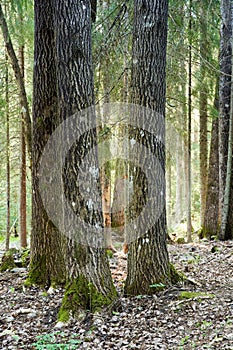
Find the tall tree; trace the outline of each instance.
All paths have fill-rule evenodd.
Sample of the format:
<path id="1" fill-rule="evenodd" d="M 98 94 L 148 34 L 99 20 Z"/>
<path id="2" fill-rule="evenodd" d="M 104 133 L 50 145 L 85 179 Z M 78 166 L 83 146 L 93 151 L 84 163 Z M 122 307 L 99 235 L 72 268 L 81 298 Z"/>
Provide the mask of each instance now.
<path id="1" fill-rule="evenodd" d="M 83 1 L 82 6 L 75 0 L 56 0 L 54 12 L 56 35 L 57 79 L 60 120 L 64 121 L 75 113 L 91 106 L 94 116 L 94 92 L 91 41 L 91 15 L 90 0 Z M 79 230 L 73 237 L 69 237 L 67 243 L 67 258 L 66 262 L 67 280 L 67 289 L 59 315 L 60 319 L 65 320 L 69 318 L 70 310 L 76 315 L 83 309 L 89 309 L 93 312 L 110 303 L 116 298 L 116 292 L 113 284 L 105 248 L 97 243 L 94 234 L 91 238 L 95 244 L 88 244 L 88 240 L 84 243 L 80 244 L 80 237 L 90 234 Z M 97 145 L 97 131 L 93 121 L 92 129 L 86 131 L 69 150 L 66 160 L 63 177 L 65 194 L 67 199 L 72 205 L 75 214 L 94 227 L 103 227 L 103 219 L 101 211 L 94 210 L 90 204 L 89 198 L 85 200 L 80 190 L 81 186 L 79 181 L 77 185 L 77 177 L 83 159 L 87 152 Z M 93 149 L 91 163 L 93 168 L 98 169 L 97 153 Z M 98 192 L 94 193 L 95 199 L 101 203 L 100 179 L 96 179 Z"/>
<path id="2" fill-rule="evenodd" d="M 219 95 L 219 108 L 220 106 L 219 115 L 219 182 L 220 204 L 221 229 L 219 233 L 219 238 L 223 240 L 228 238 L 232 238 L 233 234 L 232 229 L 233 217 L 232 210 L 230 210 L 231 198 L 232 194 L 231 175 L 232 170 L 227 168 L 229 165 L 229 160 L 231 163 L 231 135 L 229 135 L 229 129 L 231 114 L 231 98 L 232 90 L 231 86 L 232 84 L 231 80 L 232 68 L 232 18 L 233 8 L 232 1 L 228 0 L 224 1 L 221 1 L 221 15 L 222 21 L 220 35 L 221 33 L 220 44 L 220 72 Z M 226 178 L 228 182 L 226 187 Z M 230 149 L 228 148 L 230 143 Z"/>
<path id="3" fill-rule="evenodd" d="M 6 54 L 6 61 L 5 82 L 5 104 L 6 126 L 6 187 L 7 191 L 6 198 L 6 242 L 5 247 L 7 252 L 8 251 L 10 246 L 10 228 L 11 212 L 10 208 L 11 196 L 10 187 L 11 189 L 11 183 L 10 170 L 11 172 L 10 163 L 10 123 L 9 102 L 9 82 L 8 61 L 8 57 Z"/>
<path id="4" fill-rule="evenodd" d="M 47 1 L 39 0 L 34 2 L 35 20 L 34 55 L 35 64 L 34 67 L 33 92 L 33 145 L 32 190 L 32 222 L 31 245 L 31 258 L 29 276 L 28 280 L 33 283 L 45 285 L 61 283 L 65 281 L 65 270 L 63 244 L 61 235 L 48 216 L 43 204 L 40 193 L 39 178 L 40 160 L 45 146 L 50 136 L 59 124 L 57 86 L 57 75 L 56 58 L 54 20 L 53 13 L 54 9 L 52 0 Z"/>
<path id="5" fill-rule="evenodd" d="M 200 120 L 199 125 L 199 138 L 200 148 L 199 152 L 200 164 L 200 177 L 201 211 L 201 227 L 203 227 L 205 215 L 206 196 L 207 186 L 207 165 L 208 155 L 207 132 L 207 128 L 208 114 L 207 110 L 208 104 L 208 93 L 207 76 L 206 67 L 208 59 L 208 51 L 207 18 L 206 4 L 205 1 L 201 7 L 200 5 L 200 72 L 201 88 L 199 98 L 199 116 Z"/>
<path id="6" fill-rule="evenodd" d="M 21 121 L 20 142 L 21 146 L 20 175 L 20 201 L 19 216 L 20 238 L 21 247 L 27 247 L 27 222 L 26 197 L 27 193 L 26 188 L 26 141 L 25 136 L 26 132 L 24 116 L 24 112 L 21 112 Z M 23 33 L 22 28 L 23 30 L 23 15 L 22 10 L 19 15 L 20 33 L 20 41 L 21 41 L 19 49 L 19 63 L 21 71 L 22 78 L 24 79 L 24 69 L 25 71 L 24 62 L 24 52 Z M 20 98 L 20 105 L 22 111 L 24 107 Z"/>
<path id="7" fill-rule="evenodd" d="M 218 130 L 219 118 L 218 120 L 219 102 L 219 78 L 217 78 L 215 97 L 214 106 L 214 110 L 212 118 L 211 142 L 210 149 L 208 172 L 207 191 L 205 211 L 204 219 L 203 228 L 201 236 L 203 236 L 210 239 L 214 235 L 216 236 L 218 232 L 219 216 L 219 164 L 218 141 L 219 137 Z"/>
<path id="8" fill-rule="evenodd" d="M 148 0 L 143 2 L 135 0 L 134 5 L 133 40 L 131 90 L 131 102 L 151 109 L 159 114 L 161 125 L 164 125 L 165 109 L 165 74 L 167 31 L 168 0 Z M 162 193 L 160 198 L 162 210 L 161 214 L 154 223 L 145 235 L 135 239 L 129 243 L 127 277 L 125 287 L 125 293 L 129 295 L 146 294 L 154 293 L 150 285 L 161 283 L 170 285 L 177 276 L 172 274 L 166 243 L 167 234 L 166 223 L 165 198 L 165 193 Z M 156 143 L 156 136 L 144 131 L 136 130 L 136 136 L 133 132 L 133 137 L 141 144 L 146 145 L 152 154 L 159 158 L 163 173 L 165 170 L 165 155 L 163 145 Z M 134 187 L 141 195 L 136 197 L 136 213 L 138 216 L 146 201 L 146 179 L 139 170 L 135 173 L 134 180 Z M 154 183 L 161 183 L 159 179 L 155 177 L 159 175 L 153 172 L 154 179 Z"/>
<path id="9" fill-rule="evenodd" d="M 187 190 L 186 189 L 187 197 L 187 241 L 190 242 L 192 241 L 192 233 L 191 210 L 191 203 L 192 199 L 191 198 L 192 184 L 191 173 L 192 175 L 191 166 L 192 166 L 191 161 L 191 143 L 192 121 L 192 38 L 191 34 L 192 30 L 192 0 L 190 0 L 189 3 L 189 37 L 188 70 L 188 109 L 187 132 L 187 161 L 186 165 L 187 167 L 186 171 L 187 171 L 186 179 L 187 183 L 186 182 Z"/>

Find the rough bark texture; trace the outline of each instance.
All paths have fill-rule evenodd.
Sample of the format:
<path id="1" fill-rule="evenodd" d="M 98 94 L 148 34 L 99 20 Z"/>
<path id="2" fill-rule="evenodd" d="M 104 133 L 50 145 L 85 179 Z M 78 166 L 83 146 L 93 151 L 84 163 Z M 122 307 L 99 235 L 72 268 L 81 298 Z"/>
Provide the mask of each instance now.
<path id="1" fill-rule="evenodd" d="M 47 141 L 59 123 L 57 91 L 57 76 L 56 63 L 55 40 L 55 34 L 53 24 L 53 11 L 52 0 L 47 1 L 39 0 L 35 0 L 35 26 L 34 71 L 33 92 L 34 96 L 33 101 L 33 158 L 32 181 L 32 225 L 31 248 L 31 258 L 29 276 L 29 281 L 36 284 L 49 285 L 52 283 L 59 284 L 65 281 L 65 270 L 62 238 L 58 230 L 50 220 L 43 205 L 39 189 L 39 175 L 40 159 Z"/>
<path id="2" fill-rule="evenodd" d="M 12 67 L 14 71 L 17 83 L 19 88 L 19 92 L 21 103 L 21 104 L 24 108 L 24 112 L 23 110 L 24 115 L 26 130 L 29 159 L 31 160 L 32 141 L 32 137 L 31 122 L 30 115 L 27 98 L 25 89 L 23 76 L 22 76 L 20 68 L 12 43 L 10 36 L 5 18 L 3 13 L 1 3 L 0 6 L 0 25 L 2 30 L 4 41 L 6 46 L 7 52 L 11 61 Z"/>
<path id="3" fill-rule="evenodd" d="M 229 124 L 231 104 L 231 84 L 232 62 L 231 63 L 232 55 L 232 6 L 232 2 L 229 0 L 221 1 L 221 12 L 222 20 L 221 27 L 220 50 L 220 72 L 219 95 L 219 170 L 219 183 L 220 205 L 219 203 L 221 221 L 224 214 L 223 211 L 224 195 L 225 191 L 227 168 L 228 147 L 229 129 Z M 232 237 L 232 223 L 233 225 L 232 216 L 233 216 L 231 208 L 230 209 L 225 232 L 220 232 L 219 238 L 223 240 Z"/>
<path id="4" fill-rule="evenodd" d="M 168 1 L 150 0 L 144 1 L 134 0 L 133 48 L 131 90 L 131 102 L 150 108 L 160 114 L 160 118 L 161 126 L 164 122 L 165 110 L 165 71 L 166 53 Z M 171 284 L 173 277 L 171 271 L 166 244 L 167 231 L 166 227 L 165 194 L 164 192 L 160 199 L 163 203 L 163 210 L 159 218 L 144 236 L 137 239 L 129 244 L 127 277 L 125 287 L 125 295 L 149 294 L 154 293 L 154 288 L 150 286 L 161 283 L 167 286 Z M 148 148 L 148 151 L 156 155 L 160 162 L 163 171 L 165 172 L 165 158 L 164 145 L 156 142 L 156 135 L 152 135 L 148 132 L 140 133 L 140 130 L 131 130 L 129 135 Z M 146 200 L 146 180 L 143 174 L 143 163 L 140 171 L 140 168 L 135 172 L 134 183 L 134 196 L 136 193 L 136 199 L 132 199 L 135 204 L 131 211 L 130 215 L 138 215 L 145 204 Z M 156 184 L 156 174 L 152 174 L 155 178 Z"/>
<path id="5" fill-rule="evenodd" d="M 75 0 L 57 0 L 55 6 L 55 16 L 58 84 L 59 112 L 61 120 L 65 120 L 74 114 L 94 104 L 94 92 L 91 50 L 91 16 L 90 1 L 84 0 L 81 5 Z M 116 296 L 116 292 L 112 280 L 105 248 L 79 244 L 79 238 L 84 232 L 77 232 L 75 237 L 69 238 L 67 246 L 67 256 L 66 267 L 68 284 L 59 315 L 60 320 L 67 320 L 71 310 L 75 316 L 82 309 L 89 309 L 93 312 L 112 302 Z M 97 143 L 97 137 L 95 124 L 92 129 L 85 133 L 76 142 L 70 150 L 66 160 L 63 177 L 65 194 L 68 201 L 73 204 L 74 212 L 90 225 L 98 225 L 103 227 L 103 220 L 102 213 L 91 209 L 80 191 L 80 184 L 76 182 L 79 171 L 79 167 L 88 151 L 92 150 L 92 162 L 98 170 L 98 164 L 97 153 L 92 149 Z M 94 194 L 101 203 L 101 190 L 98 178 L 98 193 Z"/>
<path id="6" fill-rule="evenodd" d="M 219 206 L 219 164 L 218 141 L 219 134 L 218 125 L 219 121 L 217 116 L 213 116 L 212 122 L 211 139 L 208 174 L 206 203 L 204 219 L 203 228 L 201 235 L 202 237 L 211 238 L 211 236 L 217 235 L 218 231 Z M 218 114 L 219 104 L 218 98 L 219 94 L 219 85 L 217 82 L 215 101 L 214 105 Z"/>

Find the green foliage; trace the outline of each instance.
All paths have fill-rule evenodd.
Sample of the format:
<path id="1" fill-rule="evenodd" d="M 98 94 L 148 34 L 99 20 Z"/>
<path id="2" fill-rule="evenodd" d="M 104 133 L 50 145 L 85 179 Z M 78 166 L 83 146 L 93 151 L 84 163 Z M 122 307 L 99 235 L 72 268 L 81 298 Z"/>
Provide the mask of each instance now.
<path id="1" fill-rule="evenodd" d="M 55 332 L 38 336 L 36 338 L 36 342 L 32 344 L 33 348 L 40 350 L 44 349 L 55 350 L 57 349 L 62 350 L 66 350 L 77 349 L 82 342 L 79 338 L 79 335 L 74 333 L 70 334 L 69 333 L 69 337 L 63 332 L 58 332 L 60 331 L 56 332 Z"/>

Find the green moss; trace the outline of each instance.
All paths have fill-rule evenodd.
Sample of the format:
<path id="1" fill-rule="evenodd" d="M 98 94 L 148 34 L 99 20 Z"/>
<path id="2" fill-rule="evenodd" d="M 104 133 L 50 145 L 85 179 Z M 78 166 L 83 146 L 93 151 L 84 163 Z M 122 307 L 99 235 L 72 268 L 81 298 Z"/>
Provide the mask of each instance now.
<path id="1" fill-rule="evenodd" d="M 10 270 L 16 267 L 16 265 L 14 261 L 14 254 L 16 254 L 20 252 L 15 248 L 10 248 L 3 256 L 1 262 L 0 271 L 3 272 L 7 270 Z"/>
<path id="2" fill-rule="evenodd" d="M 46 256 L 44 255 L 37 255 L 36 258 L 31 260 L 30 264 L 30 268 L 29 272 L 28 277 L 24 284 L 25 286 L 29 286 L 34 284 L 38 285 L 45 286 L 46 282 Z"/>
<path id="3" fill-rule="evenodd" d="M 113 251 L 109 249 L 107 249 L 106 253 L 107 251 L 107 255 L 109 258 L 113 258 Z"/>
<path id="4" fill-rule="evenodd" d="M 177 271 L 174 266 L 173 264 L 169 263 L 170 273 L 169 277 L 171 281 L 171 282 L 173 285 L 179 282 L 185 281 L 186 277 L 183 273 Z"/>
<path id="5" fill-rule="evenodd" d="M 210 294 L 203 292 L 194 292 L 186 291 L 182 291 L 179 296 L 180 299 L 191 299 L 195 298 L 202 297 L 214 298 L 215 296 L 214 294 Z"/>
<path id="6" fill-rule="evenodd" d="M 184 244 L 185 243 L 185 239 L 182 237 L 181 237 L 177 239 L 176 242 L 178 244 Z"/>
<path id="7" fill-rule="evenodd" d="M 93 313 L 100 311 L 102 307 L 110 305 L 117 295 L 114 286 L 112 286 L 112 289 L 108 296 L 106 296 L 99 292 L 97 290 L 92 283 L 88 283 L 87 279 L 81 275 L 73 281 L 67 285 L 65 295 L 64 295 L 61 308 L 58 314 L 58 320 L 63 322 L 67 322 L 71 313 L 75 318 L 79 316 L 81 310 L 88 310 Z"/>
<path id="8" fill-rule="evenodd" d="M 29 265 L 30 259 L 30 249 L 27 248 L 23 250 L 21 256 L 22 261 L 22 265 L 23 267 L 27 267 Z"/>

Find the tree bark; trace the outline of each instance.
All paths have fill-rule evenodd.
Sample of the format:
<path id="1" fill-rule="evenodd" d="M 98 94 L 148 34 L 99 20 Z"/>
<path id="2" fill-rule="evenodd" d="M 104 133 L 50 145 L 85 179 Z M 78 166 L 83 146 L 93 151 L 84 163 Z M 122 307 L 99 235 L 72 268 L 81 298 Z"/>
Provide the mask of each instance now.
<path id="1" fill-rule="evenodd" d="M 62 122 L 74 114 L 86 108 L 94 105 L 94 92 L 91 44 L 91 16 L 90 1 L 84 0 L 81 7 L 75 0 L 56 0 L 55 7 L 56 46 L 58 82 L 59 114 Z M 116 298 L 116 292 L 112 281 L 111 274 L 105 249 L 101 246 L 80 244 L 79 238 L 84 232 L 76 232 L 75 236 L 68 239 L 66 268 L 67 274 L 67 288 L 59 314 L 59 319 L 64 321 L 68 319 L 71 311 L 75 316 L 83 309 L 88 309 L 93 312 L 99 310 L 102 306 L 110 304 Z M 80 189 L 80 183 L 76 183 L 80 165 L 88 151 L 97 144 L 97 134 L 95 124 L 92 130 L 83 134 L 72 147 L 67 156 L 63 176 L 64 188 L 66 199 L 72 204 L 75 214 L 83 219 L 89 225 L 97 225 L 103 227 L 103 220 L 102 213 L 91 209 L 88 200 L 83 199 Z M 97 152 L 92 151 L 92 164 L 98 170 L 98 163 Z M 98 177 L 98 193 L 94 194 L 96 199 L 101 203 L 101 192 L 100 183 Z"/>
<path id="2" fill-rule="evenodd" d="M 207 190 L 206 205 L 203 228 L 201 236 L 205 237 L 209 239 L 213 236 L 217 236 L 218 232 L 219 208 L 219 163 L 218 142 L 219 134 L 218 128 L 219 120 L 217 115 L 214 115 L 212 121 L 211 140 L 209 161 L 208 174 Z M 216 83 L 216 88 L 214 106 L 218 115 L 219 110 L 219 82 Z M 217 78 L 218 81 L 220 80 Z"/>
<path id="3" fill-rule="evenodd" d="M 229 127 L 231 104 L 231 85 L 232 63 L 232 2 L 229 0 L 221 1 L 221 16 L 222 16 L 220 44 L 220 73 L 219 96 L 219 136 L 219 188 L 220 202 L 219 206 L 220 212 L 221 224 L 225 214 L 223 209 L 224 207 L 224 200 L 226 183 L 228 151 L 229 133 Z M 227 219 L 226 227 L 224 231 L 220 230 L 219 237 L 222 241 L 232 236 L 232 214 L 230 209 L 229 211 L 229 215 Z"/>
<path id="4" fill-rule="evenodd" d="M 42 0 L 36 0 L 34 9 L 35 13 L 35 37 L 34 58 L 33 103 L 33 153 L 32 182 L 32 223 L 31 246 L 31 258 L 29 276 L 28 280 L 32 283 L 46 285 L 65 283 L 65 266 L 64 257 L 63 238 L 48 216 L 43 204 L 40 193 L 39 180 L 40 160 L 45 146 L 49 138 L 60 122 L 58 111 L 57 78 L 55 40 L 53 9 L 53 0 L 44 1 Z"/>
<path id="5" fill-rule="evenodd" d="M 167 32 L 168 1 L 149 0 L 145 2 L 134 0 L 133 43 L 131 89 L 131 102 L 152 109 L 158 113 L 160 117 L 159 123 L 164 126 L 165 106 L 165 71 Z M 164 192 L 160 198 L 163 209 L 161 214 L 157 220 L 147 232 L 142 236 L 129 243 L 129 247 L 127 269 L 127 277 L 125 287 L 125 295 L 152 294 L 156 288 L 157 285 L 161 283 L 167 286 L 171 284 L 173 279 L 166 243 L 167 234 L 165 201 L 167 200 Z M 164 182 L 165 180 L 165 159 L 164 144 L 157 144 L 155 136 L 143 130 L 143 134 L 138 130 L 130 130 L 129 137 L 146 146 L 150 152 L 156 156 L 159 160 L 164 173 Z M 147 200 L 146 187 L 147 180 L 140 169 L 136 169 L 134 179 L 134 206 L 131 210 L 130 215 L 133 216 L 139 214 Z M 157 174 L 152 174 L 154 177 L 154 183 L 162 181 L 156 178 Z M 164 143 L 164 135 L 161 135 L 162 141 Z M 141 164 L 141 169 L 143 169 L 144 164 Z M 141 228 L 137 227 L 137 231 Z"/>

